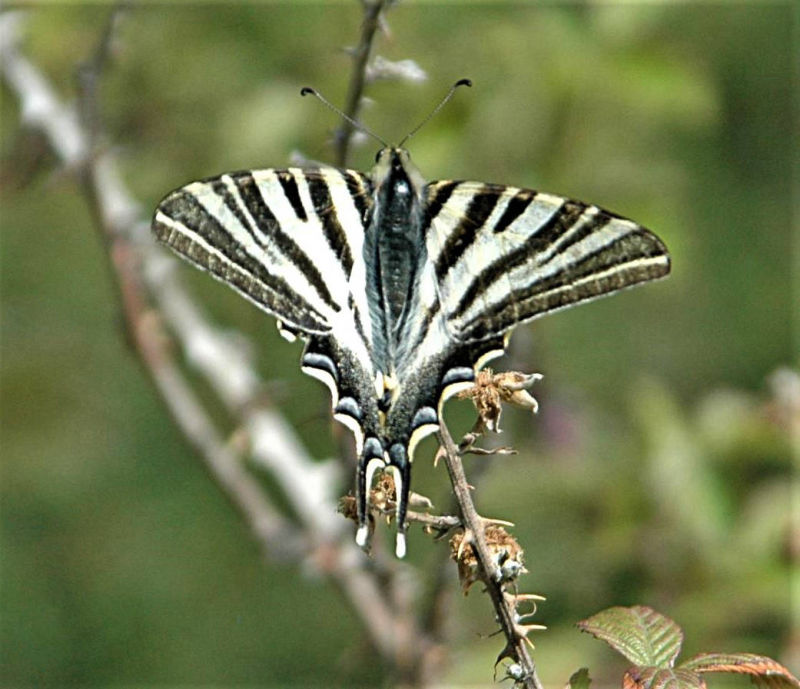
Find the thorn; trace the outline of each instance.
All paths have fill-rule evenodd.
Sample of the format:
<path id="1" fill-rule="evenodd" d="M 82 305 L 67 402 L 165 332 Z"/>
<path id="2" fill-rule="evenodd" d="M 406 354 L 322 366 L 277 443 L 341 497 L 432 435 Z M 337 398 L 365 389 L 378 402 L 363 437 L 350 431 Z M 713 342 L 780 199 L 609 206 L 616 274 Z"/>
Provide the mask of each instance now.
<path id="1" fill-rule="evenodd" d="M 526 618 L 530 618 L 536 615 L 538 611 L 537 610 L 534 604 L 533 610 L 529 612 L 520 614 L 519 613 L 515 614 L 515 623 L 519 624 L 523 622 Z"/>
<path id="2" fill-rule="evenodd" d="M 468 452 L 472 447 L 480 434 L 475 432 L 467 432 L 458 444 L 457 448 L 460 454 Z"/>
<path id="3" fill-rule="evenodd" d="M 470 446 L 460 451 L 460 454 L 469 454 L 486 456 L 487 455 L 515 455 L 519 452 L 513 448 L 505 446 L 489 449 Z"/>
<path id="4" fill-rule="evenodd" d="M 481 517 L 480 518 L 484 526 L 495 525 L 514 527 L 516 525 L 509 521 L 497 519 Z"/>
<path id="5" fill-rule="evenodd" d="M 515 659 L 515 655 L 513 647 L 508 641 L 503 650 L 499 653 L 495 662 L 495 668 L 503 659 Z"/>
<path id="6" fill-rule="evenodd" d="M 533 631 L 543 631 L 547 629 L 547 627 L 543 625 L 535 624 L 515 624 L 514 627 L 519 636 L 524 637 L 527 641 L 527 634 Z"/>
<path id="7" fill-rule="evenodd" d="M 511 391 L 517 391 L 531 388 L 534 384 L 543 378 L 543 375 L 539 373 L 533 373 L 531 374 L 519 374 L 522 376 L 521 380 L 511 382 L 511 381 L 504 383 L 506 388 Z"/>
<path id="8" fill-rule="evenodd" d="M 507 594 L 510 596 L 518 600 L 523 601 L 528 600 L 541 601 L 545 601 L 546 597 L 536 594 Z"/>
<path id="9" fill-rule="evenodd" d="M 421 507 L 429 509 L 434 506 L 431 500 L 427 497 L 412 491 L 409 496 L 409 505 L 417 507 Z"/>

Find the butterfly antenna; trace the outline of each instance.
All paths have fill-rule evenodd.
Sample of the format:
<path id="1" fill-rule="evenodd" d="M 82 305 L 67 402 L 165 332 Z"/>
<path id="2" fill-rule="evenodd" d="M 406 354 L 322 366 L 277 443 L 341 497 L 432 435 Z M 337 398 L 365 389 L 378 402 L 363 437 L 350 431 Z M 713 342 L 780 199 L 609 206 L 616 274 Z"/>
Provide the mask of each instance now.
<path id="1" fill-rule="evenodd" d="M 410 139 L 415 134 L 449 102 L 458 87 L 463 86 L 471 87 L 472 83 L 470 79 L 463 78 L 459 80 L 452 85 L 449 91 L 446 95 L 432 111 L 425 117 L 423 121 L 404 137 L 398 146 L 402 148 L 406 141 Z"/>
<path id="2" fill-rule="evenodd" d="M 300 92 L 301 96 L 312 95 L 319 99 L 323 104 L 350 124 L 356 129 L 370 136 L 382 144 L 383 146 L 388 148 L 390 146 L 384 140 L 361 123 L 349 116 L 330 102 L 318 92 L 314 89 L 310 87 L 303 87 Z"/>

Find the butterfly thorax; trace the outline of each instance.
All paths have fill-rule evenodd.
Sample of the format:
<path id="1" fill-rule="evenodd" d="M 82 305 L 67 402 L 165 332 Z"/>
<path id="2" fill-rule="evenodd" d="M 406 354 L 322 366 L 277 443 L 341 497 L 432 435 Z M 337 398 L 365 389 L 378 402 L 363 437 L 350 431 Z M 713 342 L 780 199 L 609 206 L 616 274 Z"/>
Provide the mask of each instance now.
<path id="1" fill-rule="evenodd" d="M 389 381 L 395 378 L 398 360 L 414 305 L 420 269 L 427 259 L 422 229 L 420 206 L 420 193 L 423 186 L 422 178 L 410 162 L 407 154 L 403 149 L 387 148 L 379 152 L 377 163 L 372 173 L 374 187 L 373 216 L 366 233 L 364 248 L 364 256 L 367 269 L 368 298 L 373 337 L 373 359 L 378 373 Z M 383 406 L 388 406 L 391 402 L 393 387 L 388 384 Z"/>

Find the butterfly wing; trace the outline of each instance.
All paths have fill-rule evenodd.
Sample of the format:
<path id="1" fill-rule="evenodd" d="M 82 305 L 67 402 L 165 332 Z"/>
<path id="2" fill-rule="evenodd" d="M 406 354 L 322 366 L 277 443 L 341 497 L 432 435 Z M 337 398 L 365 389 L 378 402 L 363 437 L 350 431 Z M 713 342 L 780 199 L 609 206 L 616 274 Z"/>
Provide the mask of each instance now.
<path id="1" fill-rule="evenodd" d="M 306 335 L 331 333 L 336 313 L 347 307 L 354 270 L 355 257 L 360 256 L 364 222 L 369 203 L 368 180 L 357 172 L 330 170 L 275 170 L 269 169 L 232 173 L 193 183 L 175 190 L 161 201 L 155 213 L 153 228 L 156 237 L 183 257 L 237 290 L 262 309 L 275 316 L 292 331 Z M 347 202 L 339 203 L 334 211 L 331 196 L 346 196 Z M 344 213 L 348 215 L 343 224 L 338 217 Z"/>
<path id="2" fill-rule="evenodd" d="M 189 184 L 171 193 L 159 204 L 152 224 L 156 237 L 186 259 L 226 283 L 278 320 L 282 333 L 290 338 L 299 335 L 308 341 L 302 360 L 303 371 L 324 381 L 331 390 L 335 417 L 353 429 L 360 444 L 362 425 L 376 426 L 378 417 L 372 388 L 371 331 L 365 286 L 366 276 L 362 247 L 372 204 L 370 179 L 359 172 L 329 168 L 295 169 L 271 169 L 236 172 Z"/>
<path id="3" fill-rule="evenodd" d="M 404 522 L 410 482 L 410 463 L 417 440 L 438 427 L 442 401 L 456 390 L 471 385 L 475 372 L 488 358 L 501 354 L 512 327 L 552 311 L 668 274 L 670 257 L 659 239 L 639 225 L 592 206 L 533 191 L 474 182 L 432 182 L 423 189 L 421 218 L 408 220 L 420 224 L 426 254 L 397 345 L 396 373 L 399 387 L 383 423 L 379 414 L 372 346 L 372 328 L 363 241 L 371 220 L 373 200 L 370 178 L 356 171 L 325 169 L 244 171 L 190 184 L 168 195 L 159 205 L 152 226 L 157 237 L 182 256 L 234 288 L 278 320 L 283 333 L 308 340 L 302 359 L 303 370 L 329 384 L 336 418 L 354 430 L 360 456 L 356 485 L 359 510 L 358 543 L 366 543 L 366 496 L 373 471 L 387 462 L 401 482 L 398 504 L 398 555 L 404 553 Z"/>
<path id="4" fill-rule="evenodd" d="M 427 187 L 431 217 L 426 236 L 428 255 L 433 266 L 440 304 L 449 333 L 456 343 L 473 344 L 506 335 L 517 325 L 562 308 L 593 299 L 669 274 L 670 258 L 662 241 L 642 226 L 592 205 L 530 190 L 472 182 L 433 182 Z"/>
<path id="5" fill-rule="evenodd" d="M 408 320 L 401 341 L 398 374 L 401 386 L 386 423 L 390 454 L 397 452 L 391 463 L 401 470 L 403 491 L 398 508 L 398 528 L 402 531 L 414 447 L 420 438 L 438 428 L 442 402 L 459 389 L 470 387 L 477 371 L 486 361 L 503 353 L 510 331 L 517 325 L 562 308 L 666 275 L 670 269 L 667 249 L 657 237 L 639 225 L 593 206 L 530 190 L 473 182 L 442 181 L 429 183 L 424 191 L 421 224 L 427 256 L 417 284 L 415 315 Z"/>
<path id="6" fill-rule="evenodd" d="M 654 234 L 637 224 L 594 206 L 535 191 L 477 182 L 438 181 L 427 185 L 422 220 L 428 259 L 419 280 L 417 314 L 404 335 L 405 345 L 399 367 L 404 392 L 396 404 L 388 423 L 398 433 L 406 425 L 412 451 L 415 431 L 429 432 L 438 422 L 440 401 L 473 383 L 475 371 L 490 359 L 503 353 L 509 333 L 514 327 L 544 314 L 664 276 L 669 272 L 670 260 L 665 246 Z"/>

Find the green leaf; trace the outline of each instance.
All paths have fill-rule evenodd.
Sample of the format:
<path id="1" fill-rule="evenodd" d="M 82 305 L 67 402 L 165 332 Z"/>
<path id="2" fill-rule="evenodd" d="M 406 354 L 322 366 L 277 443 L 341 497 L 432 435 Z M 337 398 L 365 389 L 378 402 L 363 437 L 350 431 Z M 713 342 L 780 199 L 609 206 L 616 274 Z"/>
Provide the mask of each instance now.
<path id="1" fill-rule="evenodd" d="M 750 677 L 754 685 L 760 689 L 790 689 L 798 686 L 798 682 L 797 678 L 793 676 L 790 678 L 778 675 L 755 675 Z"/>
<path id="2" fill-rule="evenodd" d="M 626 672 L 623 678 L 623 689 L 706 689 L 705 683 L 700 675 L 690 670 L 683 668 L 633 667 Z"/>
<path id="3" fill-rule="evenodd" d="M 763 689 L 785 689 L 800 687 L 800 681 L 786 668 L 776 661 L 766 656 L 748 653 L 725 654 L 721 653 L 704 653 L 697 655 L 681 664 L 681 668 L 689 669 L 697 673 L 714 672 L 728 672 L 750 675 L 753 682 Z"/>
<path id="4" fill-rule="evenodd" d="M 588 671 L 588 668 L 584 667 L 576 671 L 571 675 L 565 688 L 566 689 L 589 689 L 591 682 Z"/>
<path id="5" fill-rule="evenodd" d="M 627 607 L 612 607 L 578 623 L 579 628 L 606 642 L 636 665 L 643 667 L 653 666 L 661 668 L 667 668 L 672 666 L 680 650 L 683 639 L 682 630 L 674 621 L 645 606 Z"/>

